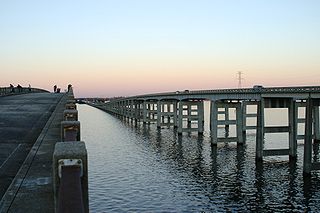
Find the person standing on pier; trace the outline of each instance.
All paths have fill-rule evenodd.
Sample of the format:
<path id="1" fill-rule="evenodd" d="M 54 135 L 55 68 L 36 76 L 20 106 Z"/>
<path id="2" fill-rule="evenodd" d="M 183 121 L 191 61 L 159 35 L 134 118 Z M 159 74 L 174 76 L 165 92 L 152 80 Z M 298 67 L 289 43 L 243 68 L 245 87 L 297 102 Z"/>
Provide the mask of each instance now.
<path id="1" fill-rule="evenodd" d="M 11 91 L 11 93 L 14 93 L 15 92 L 14 87 L 11 83 L 10 85 Z"/>
<path id="2" fill-rule="evenodd" d="M 54 93 L 58 92 L 57 91 L 57 85 L 54 85 L 53 89 L 54 87 Z"/>

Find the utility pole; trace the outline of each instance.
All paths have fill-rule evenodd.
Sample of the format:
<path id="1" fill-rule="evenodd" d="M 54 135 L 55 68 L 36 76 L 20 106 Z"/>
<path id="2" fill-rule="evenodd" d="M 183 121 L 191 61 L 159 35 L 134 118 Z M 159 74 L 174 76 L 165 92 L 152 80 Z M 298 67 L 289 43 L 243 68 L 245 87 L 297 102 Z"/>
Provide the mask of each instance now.
<path id="1" fill-rule="evenodd" d="M 238 88 L 242 88 L 242 80 L 244 80 L 244 78 L 242 78 L 243 72 L 242 71 L 238 71 L 237 73 L 238 87 Z"/>

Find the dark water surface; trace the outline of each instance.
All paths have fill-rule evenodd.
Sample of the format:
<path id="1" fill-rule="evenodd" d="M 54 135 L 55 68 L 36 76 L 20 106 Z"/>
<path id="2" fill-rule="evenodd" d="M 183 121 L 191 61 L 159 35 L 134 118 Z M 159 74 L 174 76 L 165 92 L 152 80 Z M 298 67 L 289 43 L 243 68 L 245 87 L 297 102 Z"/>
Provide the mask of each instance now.
<path id="1" fill-rule="evenodd" d="M 97 212 L 305 212 L 320 212 L 320 181 L 319 173 L 313 173 L 310 178 L 303 178 L 302 172 L 303 152 L 303 143 L 298 144 L 298 162 L 289 162 L 288 157 L 267 157 L 262 164 L 255 164 L 255 132 L 248 133 L 246 145 L 237 147 L 236 143 L 220 144 L 216 147 L 211 147 L 207 121 L 204 135 L 200 137 L 195 133 L 190 134 L 184 133 L 181 138 L 172 128 L 157 129 L 155 124 L 149 125 L 137 124 L 123 121 L 104 112 L 86 105 L 78 105 L 79 117 L 81 124 L 81 137 L 86 143 L 89 156 L 89 174 L 90 212 Z M 286 133 L 266 135 L 266 146 L 271 148 L 288 147 Z M 273 112 L 276 122 L 284 122 Z M 224 134 L 224 129 L 220 128 L 219 135 Z M 266 123 L 271 122 L 266 119 Z"/>

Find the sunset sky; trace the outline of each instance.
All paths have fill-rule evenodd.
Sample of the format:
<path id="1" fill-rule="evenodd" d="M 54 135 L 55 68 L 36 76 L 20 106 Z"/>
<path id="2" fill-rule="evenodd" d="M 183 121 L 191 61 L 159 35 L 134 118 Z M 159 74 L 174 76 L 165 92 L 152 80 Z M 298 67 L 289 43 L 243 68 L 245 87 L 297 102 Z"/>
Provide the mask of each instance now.
<path id="1" fill-rule="evenodd" d="M 236 72 L 243 71 L 243 87 L 251 87 L 256 84 L 269 86 L 308 85 L 320 85 L 320 0 L 314 0 L 181 0 L 58 0 L 0 0 L 0 87 L 7 86 L 11 83 L 25 86 L 30 85 L 50 90 L 56 84 L 63 89 L 70 83 L 74 86 L 76 97 L 84 97 L 127 96 L 147 93 L 182 90 L 225 88 L 233 88 L 238 86 Z"/>

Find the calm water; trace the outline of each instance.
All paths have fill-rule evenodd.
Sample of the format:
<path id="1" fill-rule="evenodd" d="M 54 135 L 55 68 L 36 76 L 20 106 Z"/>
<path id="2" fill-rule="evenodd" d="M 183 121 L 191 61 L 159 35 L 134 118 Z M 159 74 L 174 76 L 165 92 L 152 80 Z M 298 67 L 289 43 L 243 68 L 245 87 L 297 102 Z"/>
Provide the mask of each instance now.
<path id="1" fill-rule="evenodd" d="M 315 173 L 309 178 L 303 179 L 302 172 L 303 145 L 299 142 L 298 149 L 298 159 L 296 163 L 289 163 L 288 157 L 265 157 L 263 164 L 255 165 L 255 136 L 254 132 L 247 134 L 247 142 L 245 146 L 238 148 L 236 143 L 220 144 L 215 148 L 211 148 L 207 119 L 206 121 L 204 137 L 198 137 L 197 133 L 185 133 L 180 138 L 173 129 L 164 128 L 158 131 L 155 125 L 136 125 L 118 119 L 98 109 L 85 105 L 78 105 L 79 117 L 81 124 L 81 137 L 86 143 L 89 156 L 89 178 L 90 208 L 91 212 L 302 212 L 306 211 L 313 212 L 320 212 L 320 181 L 319 173 Z M 287 142 L 288 134 L 270 134 L 266 136 L 266 148 L 288 147 Z M 273 119 L 265 119 L 268 125 L 282 124 L 287 122 L 282 110 L 277 112 L 266 112 L 273 115 Z M 220 128 L 219 134 L 224 135 L 224 129 Z M 208 115 L 208 105 L 205 114 Z"/>

